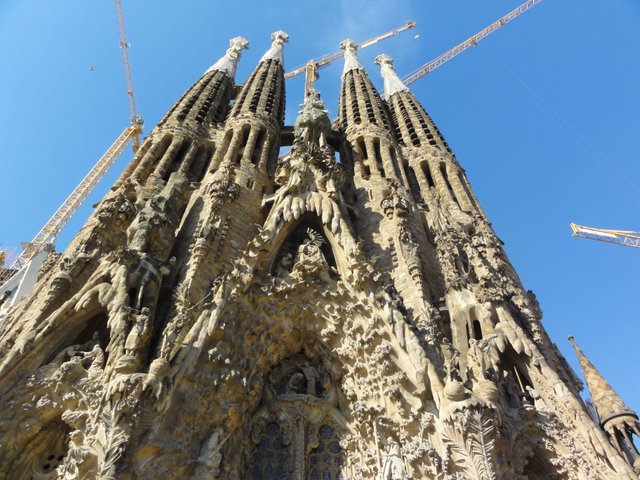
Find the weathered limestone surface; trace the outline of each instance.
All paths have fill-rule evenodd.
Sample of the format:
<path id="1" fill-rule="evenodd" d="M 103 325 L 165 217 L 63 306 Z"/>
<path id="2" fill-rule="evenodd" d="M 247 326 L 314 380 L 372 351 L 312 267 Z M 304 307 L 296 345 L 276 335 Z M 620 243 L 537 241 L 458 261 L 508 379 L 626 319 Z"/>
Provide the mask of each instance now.
<path id="1" fill-rule="evenodd" d="M 132 162 L 62 256 L 49 262 L 33 294 L 19 303 L 0 327 L 0 478 L 11 479 L 409 479 L 629 479 L 637 479 L 638 457 L 631 436 L 640 432 L 637 418 L 579 351 L 603 428 L 578 396 L 582 385 L 545 332 L 535 294 L 523 288 L 453 153 L 420 103 L 398 79 L 388 56 L 378 57 L 388 91 L 381 98 L 357 58 L 355 42 L 346 41 L 338 131 L 333 129 L 318 92 L 309 91 L 294 126 L 291 151 L 278 158 L 284 132 L 283 32 L 275 32 L 271 46 L 241 89 L 234 87 L 235 66 L 248 42 L 240 37 L 232 40 L 229 51 L 184 94 L 147 138 Z"/>

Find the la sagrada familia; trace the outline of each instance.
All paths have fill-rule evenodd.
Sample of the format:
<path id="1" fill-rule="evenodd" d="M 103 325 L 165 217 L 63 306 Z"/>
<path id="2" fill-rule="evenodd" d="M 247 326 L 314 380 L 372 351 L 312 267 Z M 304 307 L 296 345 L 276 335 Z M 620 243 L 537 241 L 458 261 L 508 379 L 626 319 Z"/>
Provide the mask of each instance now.
<path id="1" fill-rule="evenodd" d="M 282 50 L 289 36 L 281 31 L 242 87 L 234 85 L 235 67 L 248 41 L 235 37 L 228 51 L 178 100 L 144 142 L 131 163 L 63 254 L 51 257 L 33 293 L 13 307 L 0 329 L 0 479 L 421 479 L 448 480 L 637 479 L 640 465 L 632 436 L 640 434 L 638 419 L 576 346 L 594 404 L 586 405 L 580 397 L 582 384 L 543 329 L 535 295 L 524 289 L 449 146 L 419 101 L 399 79 L 387 55 L 376 58 L 384 80 L 384 96 L 379 95 L 357 57 L 355 42 L 343 41 L 344 62 L 337 124 L 330 120 L 317 90 L 309 88 L 294 126 L 284 126 L 285 94 Z"/>

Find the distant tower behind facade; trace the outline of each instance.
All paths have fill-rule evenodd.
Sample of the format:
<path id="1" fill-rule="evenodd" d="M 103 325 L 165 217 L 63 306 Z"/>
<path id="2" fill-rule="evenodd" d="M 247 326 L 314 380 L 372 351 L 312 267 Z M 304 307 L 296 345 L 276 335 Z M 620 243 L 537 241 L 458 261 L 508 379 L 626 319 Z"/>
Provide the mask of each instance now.
<path id="1" fill-rule="evenodd" d="M 446 480 L 638 479 L 639 460 L 632 435 L 640 434 L 638 419 L 577 349 L 597 413 L 589 411 L 578 394 L 583 386 L 545 332 L 534 294 L 524 289 L 449 146 L 426 110 L 396 75 L 390 56 L 377 57 L 384 81 L 384 96 L 378 93 L 357 56 L 357 44 L 346 39 L 338 124 L 330 122 L 318 91 L 308 90 L 294 126 L 284 126 L 285 97 L 283 49 L 288 34 L 280 31 L 243 86 L 235 85 L 236 65 L 248 42 L 240 37 L 231 40 L 229 50 L 174 105 L 147 138 L 128 167 L 63 254 L 44 271 L 33 293 L 14 306 L 0 328 L 0 479 L 423 479 Z"/>

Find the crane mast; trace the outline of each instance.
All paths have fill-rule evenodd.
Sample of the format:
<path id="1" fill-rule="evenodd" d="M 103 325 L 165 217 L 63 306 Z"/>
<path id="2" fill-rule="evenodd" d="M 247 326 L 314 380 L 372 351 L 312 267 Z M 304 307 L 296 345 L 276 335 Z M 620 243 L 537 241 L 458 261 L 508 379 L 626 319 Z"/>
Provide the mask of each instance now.
<path id="1" fill-rule="evenodd" d="M 128 53 L 129 45 L 126 35 L 124 16 L 122 8 L 121 0 L 114 0 L 119 34 L 119 43 L 122 59 L 127 91 L 127 95 L 130 119 L 131 126 L 138 126 L 140 127 L 132 137 L 134 152 L 140 147 L 140 134 L 143 121 L 141 116 L 137 114 L 136 110 L 134 92 Z"/>
<path id="2" fill-rule="evenodd" d="M 530 9 L 543 0 L 529 0 L 473 36 L 431 61 L 402 78 L 405 85 L 409 85 L 413 83 L 471 47 L 476 46 L 478 42 Z"/>
<path id="3" fill-rule="evenodd" d="M 121 0 L 114 0 L 119 34 L 119 43 L 121 51 L 126 83 L 130 118 L 130 126 L 125 129 L 107 151 L 97 162 L 33 239 L 29 243 L 24 243 L 22 252 L 5 268 L 0 268 L 0 287 L 12 276 L 25 268 L 34 257 L 45 248 L 54 244 L 61 230 L 65 227 L 82 204 L 122 153 L 131 140 L 135 151 L 139 148 L 143 122 L 141 115 L 136 113 L 133 85 L 128 56 L 129 45 L 126 36 Z"/>
<path id="4" fill-rule="evenodd" d="M 635 248 L 640 248 L 640 232 L 618 230 L 602 229 L 584 226 L 571 223 L 570 225 L 573 232 L 573 236 L 583 238 Z"/>

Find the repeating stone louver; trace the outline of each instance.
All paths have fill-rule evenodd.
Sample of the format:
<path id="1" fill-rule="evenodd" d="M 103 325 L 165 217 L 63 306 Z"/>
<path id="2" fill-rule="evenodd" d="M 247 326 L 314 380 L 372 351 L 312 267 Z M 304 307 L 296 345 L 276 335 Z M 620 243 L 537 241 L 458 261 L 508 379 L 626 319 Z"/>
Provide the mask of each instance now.
<path id="1" fill-rule="evenodd" d="M 0 479 L 265 479 L 442 480 L 637 479 L 638 459 L 631 435 L 640 433 L 636 417 L 578 350 L 602 425 L 591 414 L 579 396 L 583 386 L 545 332 L 535 294 L 525 290 L 453 153 L 422 105 L 395 73 L 390 56 L 378 56 L 386 91 L 380 96 L 358 58 L 354 41 L 342 42 L 345 53 L 337 128 L 332 124 L 319 93 L 311 88 L 292 127 L 284 125 L 285 92 L 283 47 L 289 36 L 280 30 L 244 85 L 235 85 L 236 65 L 248 42 L 240 37 L 231 40 L 229 50 L 178 100 L 143 143 L 136 156 L 62 255 L 50 257 L 32 294 L 14 306 L 0 327 Z"/>

